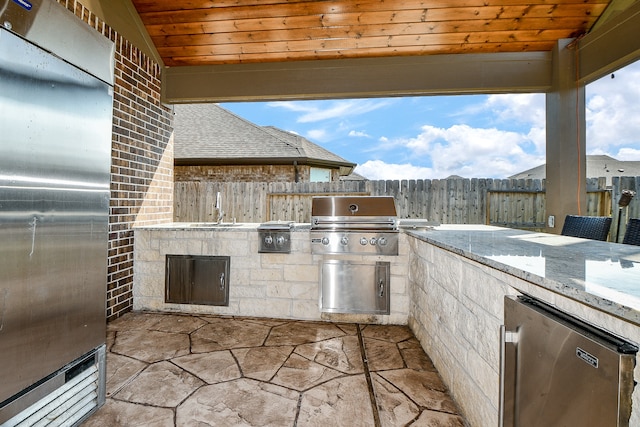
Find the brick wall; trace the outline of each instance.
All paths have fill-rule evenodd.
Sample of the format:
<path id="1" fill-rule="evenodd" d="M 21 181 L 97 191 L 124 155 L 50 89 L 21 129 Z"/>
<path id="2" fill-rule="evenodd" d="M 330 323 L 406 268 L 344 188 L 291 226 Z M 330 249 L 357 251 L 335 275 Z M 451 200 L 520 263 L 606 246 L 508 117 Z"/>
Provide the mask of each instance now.
<path id="1" fill-rule="evenodd" d="M 173 115 L 171 109 L 160 102 L 160 67 L 75 0 L 56 0 L 97 31 L 114 42 L 116 47 L 112 146 L 111 195 L 109 218 L 109 239 L 107 293 L 107 320 L 113 319 L 132 309 L 133 267 L 133 226 L 171 221 L 173 216 L 173 153 L 172 130 Z"/>
<path id="2" fill-rule="evenodd" d="M 196 165 L 192 166 L 175 166 L 175 181 L 206 181 L 229 182 L 295 182 L 295 170 L 293 165 L 237 165 L 233 166 L 215 165 Z M 309 181 L 309 166 L 298 166 L 298 179 L 300 182 L 305 181 Z"/>
<path id="3" fill-rule="evenodd" d="M 229 182 L 295 182 L 296 170 L 293 165 L 193 165 L 189 166 L 176 166 L 174 171 L 175 175 L 175 181 L 206 181 Z M 308 165 L 297 165 L 297 182 L 310 182 L 311 167 Z M 338 168 L 331 171 L 331 181 L 338 181 L 340 177 Z"/>

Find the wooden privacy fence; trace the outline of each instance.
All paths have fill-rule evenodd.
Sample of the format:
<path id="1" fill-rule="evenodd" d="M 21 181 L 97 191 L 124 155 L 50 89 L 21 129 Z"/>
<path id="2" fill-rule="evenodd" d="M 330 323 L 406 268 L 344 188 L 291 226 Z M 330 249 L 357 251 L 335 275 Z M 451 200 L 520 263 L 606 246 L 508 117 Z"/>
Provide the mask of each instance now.
<path id="1" fill-rule="evenodd" d="M 222 208 L 225 223 L 234 219 L 238 222 L 263 222 L 273 220 L 285 220 L 299 222 L 310 222 L 311 197 L 325 195 L 385 195 L 395 197 L 399 218 L 421 218 L 448 224 L 492 224 L 517 228 L 538 229 L 546 225 L 544 180 L 512 180 L 451 178 L 439 180 L 365 181 L 344 181 L 325 183 L 257 183 L 247 182 L 225 183 L 201 181 L 175 182 L 174 219 L 180 222 L 212 222 L 218 220 L 215 205 L 217 192 L 221 192 Z M 621 189 L 636 189 L 639 183 L 638 178 L 614 178 L 612 188 L 608 189 L 604 178 L 587 179 L 587 211 L 584 215 L 606 216 L 612 214 L 612 199 L 616 205 Z M 638 198 L 634 198 L 627 211 L 640 215 Z"/>

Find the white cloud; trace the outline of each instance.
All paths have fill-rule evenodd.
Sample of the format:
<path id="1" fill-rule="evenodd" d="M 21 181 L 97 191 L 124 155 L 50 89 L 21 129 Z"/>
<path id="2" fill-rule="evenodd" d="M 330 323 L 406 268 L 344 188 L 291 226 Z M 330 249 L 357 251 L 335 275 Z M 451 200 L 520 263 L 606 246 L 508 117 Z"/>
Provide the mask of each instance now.
<path id="1" fill-rule="evenodd" d="M 422 131 L 413 138 L 384 142 L 376 149 L 381 152 L 383 147 L 389 151 L 404 147 L 407 151 L 405 158 L 412 164 L 401 165 L 411 174 L 414 170 L 412 165 L 425 164 L 432 178 L 442 178 L 452 175 L 459 175 L 467 177 L 505 177 L 538 165 L 545 162 L 546 136 L 546 110 L 544 94 L 488 95 L 484 103 L 471 105 L 464 111 L 465 123 L 477 122 L 479 117 L 487 116 L 492 127 L 474 127 L 467 124 L 456 125 L 446 128 L 431 126 L 423 126 Z M 607 154 L 623 160 L 640 160 L 640 84 L 640 61 L 616 72 L 614 78 L 607 77 L 587 86 L 587 150 L 589 154 Z M 378 168 L 385 169 L 393 166 L 378 164 Z"/>
<path id="2" fill-rule="evenodd" d="M 312 104 L 303 102 L 287 101 L 278 101 L 276 102 L 267 102 L 266 104 L 268 107 L 279 108 L 295 112 L 309 112 L 315 109 Z"/>
<path id="3" fill-rule="evenodd" d="M 612 74 L 616 77 L 606 76 L 586 86 L 586 133 L 588 154 L 605 154 L 620 158 L 625 154 L 625 159 L 630 160 L 640 148 L 640 84 L 640 60 Z M 509 123 L 520 123 L 528 126 L 527 138 L 535 147 L 535 153 L 544 155 L 546 146 L 546 107 L 545 94 L 510 94 L 506 95 L 489 95 L 483 107 L 491 110 L 496 125 L 500 128 Z"/>
<path id="4" fill-rule="evenodd" d="M 371 136 L 364 131 L 360 131 L 350 130 L 348 134 L 349 137 L 360 137 L 371 138 Z"/>
<path id="5" fill-rule="evenodd" d="M 276 108 L 283 108 L 296 113 L 303 113 L 294 120 L 299 123 L 309 123 L 335 119 L 337 118 L 342 119 L 349 116 L 358 116 L 373 111 L 391 104 L 394 101 L 390 99 L 353 99 L 349 100 L 341 100 L 328 102 L 312 101 L 301 101 L 271 102 L 266 105 Z"/>
<path id="6" fill-rule="evenodd" d="M 627 161 L 640 161 L 640 148 L 636 149 L 637 148 L 622 148 L 613 156 L 616 158 L 620 160 Z"/>
<path id="7" fill-rule="evenodd" d="M 409 164 L 392 164 L 379 160 L 370 160 L 355 168 L 355 172 L 371 180 L 391 180 L 414 179 L 425 179 L 432 178 L 432 168 L 416 166 Z"/>
<path id="8" fill-rule="evenodd" d="M 546 127 L 532 127 L 527 134 L 527 138 L 535 147 L 534 153 L 541 156 L 544 156 L 546 149 Z"/>
<path id="9" fill-rule="evenodd" d="M 475 128 L 465 125 L 455 125 L 445 129 L 432 126 L 424 126 L 421 133 L 414 138 L 392 141 L 397 150 L 399 145 L 407 150 L 406 158 L 413 164 L 425 164 L 430 166 L 423 171 L 428 171 L 432 178 L 444 178 L 451 175 L 459 175 L 465 177 L 493 177 L 502 178 L 530 168 L 545 161 L 543 155 L 535 153 L 529 154 L 521 147 L 532 143 L 527 135 L 515 132 L 505 131 L 493 128 L 489 129 Z M 412 171 L 411 167 L 407 167 L 408 172 Z"/>
<path id="10" fill-rule="evenodd" d="M 465 106 L 459 104 L 454 113 L 460 124 L 439 126 L 433 125 L 424 126 L 411 138 L 400 138 L 388 136 L 377 137 L 377 142 L 357 147 L 364 161 L 355 171 L 371 179 L 444 178 L 451 175 L 470 177 L 502 178 L 545 163 L 546 137 L 546 100 L 544 94 L 502 94 L 481 97 Z M 640 61 L 615 72 L 615 79 L 608 76 L 586 87 L 587 154 L 607 154 L 622 160 L 640 160 Z M 324 129 L 315 129 L 304 133 L 311 139 L 326 141 L 337 136 L 373 138 L 364 121 L 357 125 L 349 123 L 351 117 L 359 116 L 364 119 L 367 113 L 397 101 L 388 99 L 378 100 L 342 100 L 327 102 L 286 102 L 270 103 L 271 107 L 284 108 L 292 112 L 297 123 L 323 122 Z M 425 98 L 415 98 L 424 113 L 423 125 L 432 119 L 429 107 L 438 108 L 439 102 L 423 102 Z M 392 136 L 396 129 L 377 131 Z M 389 109 L 389 114 L 402 114 L 402 111 Z M 416 127 L 405 126 L 405 130 Z"/>
<path id="11" fill-rule="evenodd" d="M 485 104 L 493 113 L 497 122 L 502 123 L 518 123 L 525 124 L 532 127 L 544 129 L 546 122 L 546 103 L 544 94 L 498 94 L 496 95 L 489 95 Z"/>
<path id="12" fill-rule="evenodd" d="M 598 152 L 608 154 L 623 159 L 618 155 L 623 149 L 627 152 L 640 150 L 640 89 L 640 61 L 639 61 L 613 73 L 616 77 L 606 76 L 588 85 L 586 91 L 587 150 L 589 155 Z"/>
<path id="13" fill-rule="evenodd" d="M 323 141 L 327 135 L 327 134 L 326 130 L 322 129 L 312 129 L 307 132 L 307 136 L 309 139 L 314 140 Z"/>

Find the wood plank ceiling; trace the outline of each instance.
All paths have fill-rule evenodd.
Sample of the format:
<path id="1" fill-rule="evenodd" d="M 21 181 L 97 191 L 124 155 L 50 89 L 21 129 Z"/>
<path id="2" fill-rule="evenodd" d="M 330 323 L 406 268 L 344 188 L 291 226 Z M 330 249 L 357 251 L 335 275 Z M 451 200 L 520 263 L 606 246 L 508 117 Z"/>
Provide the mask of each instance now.
<path id="1" fill-rule="evenodd" d="M 240 0 L 132 0 L 134 5 L 166 66 L 230 64 L 304 60 L 475 53 L 550 51 L 558 39 L 576 37 L 588 32 L 611 0 L 535 0 L 525 3 L 520 0 Z"/>

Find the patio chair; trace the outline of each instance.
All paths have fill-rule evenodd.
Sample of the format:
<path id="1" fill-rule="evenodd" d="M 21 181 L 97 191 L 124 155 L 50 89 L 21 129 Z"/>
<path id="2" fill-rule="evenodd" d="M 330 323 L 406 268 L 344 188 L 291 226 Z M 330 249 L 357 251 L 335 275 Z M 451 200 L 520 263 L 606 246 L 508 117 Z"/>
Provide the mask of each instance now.
<path id="1" fill-rule="evenodd" d="M 561 234 L 567 236 L 585 238 L 595 240 L 606 241 L 612 221 L 612 217 L 585 216 L 568 215 L 567 214 Z"/>
<path id="2" fill-rule="evenodd" d="M 640 246 L 640 218 L 630 218 L 628 222 L 623 240 L 623 244 L 628 244 Z"/>

